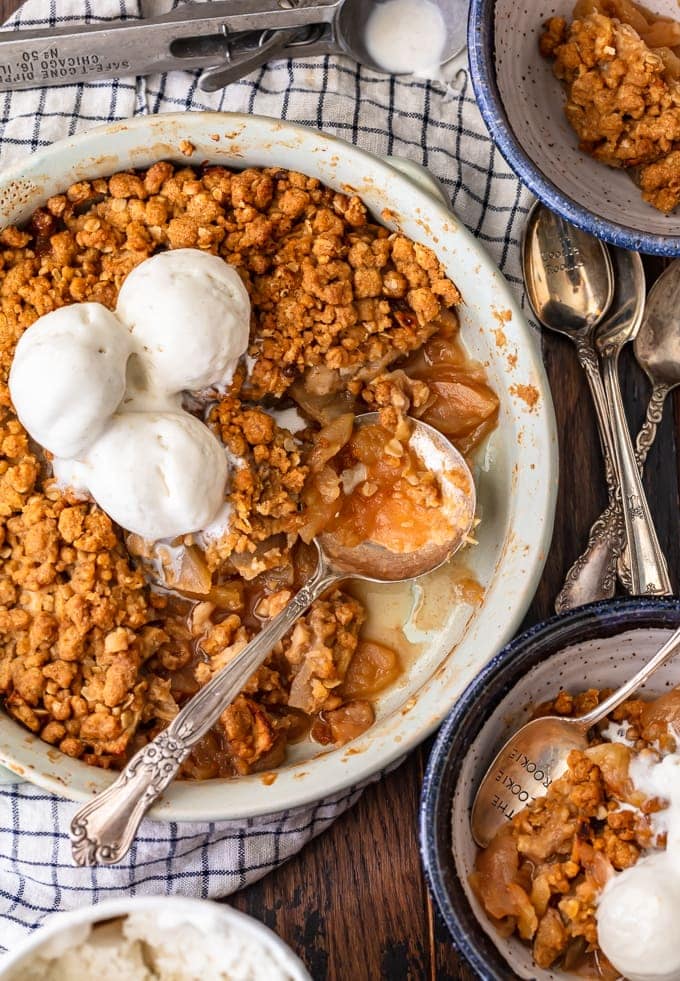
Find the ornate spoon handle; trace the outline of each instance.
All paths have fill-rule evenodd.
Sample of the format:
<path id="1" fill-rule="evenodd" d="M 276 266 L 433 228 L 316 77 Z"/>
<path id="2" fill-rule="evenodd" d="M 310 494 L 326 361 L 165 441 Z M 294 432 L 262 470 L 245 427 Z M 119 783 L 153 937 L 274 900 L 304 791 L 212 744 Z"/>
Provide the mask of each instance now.
<path id="1" fill-rule="evenodd" d="M 555 604 L 556 611 L 561 612 L 592 601 L 611 598 L 615 593 L 617 564 L 619 578 L 627 591 L 631 589 L 629 568 L 624 561 L 625 543 L 622 515 L 619 506 L 610 504 L 591 527 L 586 548 L 569 570 Z M 638 469 L 642 475 L 647 456 L 656 438 L 658 426 L 661 422 L 665 400 L 670 390 L 670 386 L 659 384 L 654 386 L 648 404 L 645 420 L 637 435 L 635 453 Z"/>
<path id="2" fill-rule="evenodd" d="M 603 371 L 605 387 L 612 411 L 612 429 L 618 472 L 621 482 L 621 503 L 630 558 L 630 566 L 633 592 L 637 595 L 670 595 L 672 591 L 666 561 L 660 546 L 636 462 L 622 400 L 618 374 L 618 351 L 609 355 L 605 349 L 603 353 L 604 366 Z"/>
<path id="3" fill-rule="evenodd" d="M 654 384 L 648 404 L 645 419 L 636 437 L 635 452 L 636 460 L 641 477 L 642 475 L 648 454 L 656 438 L 658 427 L 661 421 L 666 398 L 671 388 L 664 384 Z M 618 555 L 617 568 L 619 579 L 626 590 L 631 592 L 630 563 L 625 549 Z"/>
<path id="4" fill-rule="evenodd" d="M 609 494 L 610 504 L 616 501 L 620 495 L 615 464 L 615 449 L 612 432 L 612 420 L 607 397 L 599 365 L 597 353 L 591 341 L 580 339 L 576 345 L 578 358 L 588 383 L 595 411 L 605 468 L 605 477 Z"/>
<path id="5" fill-rule="evenodd" d="M 344 577 L 331 570 L 320 552 L 319 562 L 314 576 L 243 650 L 186 704 L 166 729 L 133 757 L 111 786 L 80 808 L 71 822 L 72 855 L 77 865 L 114 864 L 120 861 L 130 848 L 140 822 L 148 809 L 173 779 L 194 745 L 210 730 L 253 673 L 262 663 L 275 645 L 323 592 Z"/>
<path id="6" fill-rule="evenodd" d="M 608 508 L 592 527 L 586 551 L 571 567 L 555 603 L 556 612 L 561 612 L 583 604 L 601 596 L 613 595 L 616 581 L 616 558 L 625 545 L 622 525 L 613 517 L 620 494 L 613 465 L 614 451 L 607 400 L 595 350 L 591 342 L 581 338 L 576 344 L 578 358 L 589 385 L 595 410 L 605 467 L 605 474 L 610 502 Z"/>

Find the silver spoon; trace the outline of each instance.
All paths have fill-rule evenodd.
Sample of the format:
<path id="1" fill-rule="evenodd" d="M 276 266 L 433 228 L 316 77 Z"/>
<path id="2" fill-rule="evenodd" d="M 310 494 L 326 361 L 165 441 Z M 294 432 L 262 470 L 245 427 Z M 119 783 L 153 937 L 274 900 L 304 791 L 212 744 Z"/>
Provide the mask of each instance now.
<path id="1" fill-rule="evenodd" d="M 314 575 L 291 600 L 235 658 L 191 698 L 166 729 L 134 756 L 111 785 L 78 810 L 71 823 L 72 853 L 78 865 L 115 864 L 128 852 L 144 814 L 174 778 L 193 747 L 212 727 L 278 642 L 317 598 L 334 585 L 350 577 L 377 582 L 402 581 L 426 574 L 446 562 L 463 543 L 473 524 L 476 502 L 473 478 L 462 456 L 441 433 L 421 421 L 411 420 L 409 446 L 427 469 L 438 475 L 443 502 L 456 524 L 451 540 L 426 545 L 416 551 L 397 554 L 368 541 L 351 548 L 339 544 L 333 534 L 322 534 L 316 542 L 318 562 Z M 378 421 L 378 413 L 367 413 L 355 419 L 355 425 L 361 427 Z"/>
<path id="2" fill-rule="evenodd" d="M 634 342 L 634 350 L 637 361 L 647 375 L 652 387 L 645 420 L 636 440 L 636 451 L 641 469 L 655 439 L 658 425 L 661 421 L 665 401 L 669 393 L 680 384 L 680 260 L 675 259 L 664 271 L 655 283 L 649 294 L 642 326 Z"/>
<path id="3" fill-rule="evenodd" d="M 661 421 L 666 398 L 671 391 L 680 384 L 680 260 L 674 260 L 657 280 L 648 294 L 643 321 L 634 343 L 636 359 L 649 378 L 652 388 L 645 419 L 636 439 L 635 456 L 641 474 Z M 615 594 L 615 582 L 613 573 L 617 560 L 610 543 L 620 537 L 622 516 L 619 508 L 609 505 L 591 528 L 587 547 L 577 561 L 579 572 L 580 603 L 610 598 Z M 621 570 L 623 582 L 627 579 L 626 570 Z M 573 588 L 570 595 L 573 600 L 575 592 Z M 567 609 L 566 603 L 559 609 Z M 604 568 L 608 574 L 601 574 Z"/>
<path id="4" fill-rule="evenodd" d="M 566 771 L 568 754 L 575 749 L 582 750 L 586 748 L 588 731 L 632 695 L 664 664 L 680 650 L 680 627 L 648 663 L 627 682 L 586 715 L 574 718 L 547 716 L 533 720 L 521 727 L 504 745 L 487 770 L 478 788 L 471 811 L 471 829 L 474 840 L 482 847 L 486 847 L 507 820 L 522 810 L 531 801 L 545 796 L 550 784 Z"/>
<path id="5" fill-rule="evenodd" d="M 619 355 L 623 347 L 635 338 L 642 323 L 645 301 L 645 279 L 642 261 L 638 253 L 618 248 L 613 251 L 617 283 L 625 300 L 616 304 L 615 312 L 597 329 L 595 339 L 603 369 L 604 386 L 610 409 L 616 469 L 620 485 L 620 502 L 623 515 L 627 547 L 627 567 L 630 572 L 630 580 L 623 583 L 634 595 L 670 595 L 672 590 L 666 561 L 660 546 L 636 461 L 621 392 L 618 370 Z M 619 561 L 619 574 L 626 576 L 626 567 Z"/>
<path id="6" fill-rule="evenodd" d="M 522 245 L 523 276 L 529 301 L 536 317 L 543 327 L 566 336 L 575 343 L 578 359 L 587 379 L 595 408 L 603 454 L 610 501 L 615 502 L 617 495 L 609 412 L 595 347 L 595 330 L 609 310 L 614 296 L 613 270 L 608 250 L 602 242 L 572 225 L 537 202 L 528 214 Z M 557 603 L 558 609 L 580 605 L 579 570 L 574 566 L 570 571 Z M 622 536 L 617 546 L 620 553 L 624 543 Z M 611 575 L 613 581 L 615 572 L 612 566 Z"/>

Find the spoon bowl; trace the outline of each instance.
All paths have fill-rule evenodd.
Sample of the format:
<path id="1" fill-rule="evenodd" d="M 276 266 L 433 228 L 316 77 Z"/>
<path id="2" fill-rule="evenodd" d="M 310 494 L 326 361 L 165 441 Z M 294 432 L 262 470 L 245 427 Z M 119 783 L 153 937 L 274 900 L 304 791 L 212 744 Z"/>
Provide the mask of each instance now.
<path id="1" fill-rule="evenodd" d="M 528 215 L 522 242 L 522 265 L 527 294 L 534 313 L 542 326 L 575 339 L 587 339 L 608 311 L 614 295 L 614 281 L 612 265 L 608 250 L 601 241 L 573 226 L 537 202 Z"/>
<path id="2" fill-rule="evenodd" d="M 424 546 L 402 555 L 368 542 L 352 548 L 340 545 L 333 535 L 321 535 L 315 541 L 319 562 L 312 577 L 239 653 L 185 704 L 166 729 L 135 754 L 111 785 L 78 810 L 71 823 L 72 852 L 76 865 L 117 864 L 129 850 L 143 816 L 173 779 L 197 742 L 206 735 L 260 665 L 316 599 L 343 580 L 352 577 L 378 582 L 395 582 L 418 577 L 434 570 L 454 554 L 467 538 L 474 522 L 475 503 L 474 482 L 465 460 L 447 440 L 431 427 L 411 418 L 409 445 L 429 470 L 437 474 L 442 492 L 442 508 L 455 517 L 449 540 Z M 367 413 L 356 418 L 353 425 L 360 428 L 377 422 L 379 413 Z"/>
<path id="3" fill-rule="evenodd" d="M 443 564 L 458 550 L 473 527 L 476 505 L 476 496 L 473 478 L 463 457 L 444 435 L 425 422 L 413 420 L 408 446 L 430 471 L 438 475 L 443 500 L 442 507 L 455 517 L 456 533 L 448 541 L 430 543 L 414 551 L 397 553 L 368 540 L 350 548 L 341 544 L 333 534 L 323 533 L 319 536 L 317 544 L 325 559 L 335 572 L 344 577 L 356 577 L 375 582 L 395 582 L 419 577 L 435 570 Z M 376 411 L 356 417 L 355 428 L 376 424 L 380 418 Z"/>
<path id="4" fill-rule="evenodd" d="M 370 18 L 376 8 L 381 5 L 381 0 L 345 0 L 336 15 L 335 30 L 337 44 L 341 51 L 372 70 L 385 73 L 384 67 L 377 63 L 369 53 L 366 46 L 366 29 Z M 442 15 L 446 30 L 446 38 L 441 60 L 442 65 L 448 61 L 465 48 L 466 40 L 468 8 L 468 0 L 434 0 Z"/>
<path id="5" fill-rule="evenodd" d="M 620 351 L 626 344 L 634 340 L 642 325 L 646 301 L 645 274 L 640 254 L 623 249 L 613 247 L 609 250 L 612 261 L 615 286 L 611 314 L 600 321 L 595 333 L 596 346 L 601 356 L 606 356 L 616 351 Z"/>
<path id="6" fill-rule="evenodd" d="M 648 295 L 643 322 L 634 341 L 634 350 L 637 361 L 647 375 L 654 388 L 664 386 L 667 393 L 680 383 L 680 260 L 675 259 L 664 271 L 654 284 Z"/>

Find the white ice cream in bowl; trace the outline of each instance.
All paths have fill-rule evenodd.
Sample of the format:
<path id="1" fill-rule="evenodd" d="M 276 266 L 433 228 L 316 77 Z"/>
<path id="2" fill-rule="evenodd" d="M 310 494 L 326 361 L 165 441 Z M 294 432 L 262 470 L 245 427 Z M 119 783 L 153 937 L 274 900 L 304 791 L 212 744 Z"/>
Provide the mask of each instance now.
<path id="1" fill-rule="evenodd" d="M 34 440 L 54 455 L 53 468 L 60 485 L 89 496 L 120 526 L 150 542 L 203 531 L 213 525 L 219 514 L 228 519 L 223 507 L 231 469 L 223 446 L 203 422 L 182 408 L 183 393 L 211 388 L 221 391 L 228 386 L 248 344 L 251 300 L 236 270 L 221 258 L 195 249 L 181 249 L 157 254 L 138 265 L 123 282 L 115 314 L 96 303 L 74 303 L 39 318 L 19 339 L 9 381 L 10 393 L 20 420 Z"/>
<path id="2" fill-rule="evenodd" d="M 629 981 L 678 981 L 680 977 L 680 947 L 677 930 L 677 914 L 680 907 L 680 755 L 674 752 L 657 761 L 650 752 L 643 752 L 631 761 L 629 774 L 635 788 L 649 799 L 667 802 L 667 806 L 651 815 L 652 829 L 658 837 L 666 836 L 666 847 L 660 851 L 650 851 L 630 867 L 613 876 L 604 888 L 597 910 L 598 939 L 602 949 L 612 964 Z"/>
<path id="3" fill-rule="evenodd" d="M 207 901 L 174 897 L 127 897 L 48 917 L 46 924 L 0 963 L 0 981 L 113 981 L 255 981 L 311 981 L 303 964 L 278 936 L 258 921 L 225 905 Z"/>
<path id="4" fill-rule="evenodd" d="M 122 401 L 125 390 L 126 365 L 131 349 L 130 338 L 113 313 L 100 304 L 91 302 L 73 304 L 48 313 L 24 333 L 18 342 L 10 373 L 10 390 L 21 421 L 34 439 L 47 450 L 60 457 L 77 457 L 100 435 L 110 417 Z"/>
<path id="5" fill-rule="evenodd" d="M 158 253 L 140 264 L 126 278 L 119 292 L 116 312 L 121 321 L 129 326 L 135 347 L 153 379 L 165 395 L 176 395 L 183 391 L 196 391 L 210 386 L 224 389 L 231 383 L 236 366 L 248 343 L 250 318 L 250 298 L 236 269 L 219 257 L 196 249 L 187 248 Z"/>
<path id="6" fill-rule="evenodd" d="M 103 510 L 115 521 L 129 531 L 151 541 L 202 531 L 211 524 L 224 502 L 228 473 L 227 459 L 224 450 L 205 424 L 187 412 L 147 412 L 126 411 L 114 414 L 101 436 L 91 447 L 84 461 L 72 468 L 66 482 L 89 492 Z M 58 476 L 64 473 L 59 463 L 56 470 Z"/>

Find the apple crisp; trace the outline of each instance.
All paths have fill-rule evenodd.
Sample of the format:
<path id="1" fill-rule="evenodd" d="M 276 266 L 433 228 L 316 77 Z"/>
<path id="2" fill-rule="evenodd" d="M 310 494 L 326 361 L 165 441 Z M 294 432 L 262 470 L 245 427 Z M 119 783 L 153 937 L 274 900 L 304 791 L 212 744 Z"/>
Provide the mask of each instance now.
<path id="1" fill-rule="evenodd" d="M 545 797 L 534 800 L 513 816 L 477 858 L 470 883 L 493 923 L 504 937 L 514 933 L 531 945 L 535 963 L 542 968 L 558 967 L 576 974 L 613 981 L 620 977 L 599 947 L 596 911 L 604 887 L 616 873 L 630 868 L 651 848 L 665 849 L 665 833 L 658 835 L 652 826 L 652 817 L 669 803 L 636 790 L 628 770 L 639 754 L 658 760 L 678 750 L 677 727 L 680 716 L 680 689 L 674 689 L 654 700 L 632 699 L 622 704 L 590 733 L 588 749 L 571 751 L 566 773 L 551 784 Z M 535 715 L 581 716 L 595 708 L 610 692 L 591 689 L 574 696 L 562 690 L 554 700 L 537 708 Z"/>
<path id="2" fill-rule="evenodd" d="M 554 59 L 553 72 L 565 85 L 567 96 L 565 113 L 578 138 L 581 149 L 611 167 L 626 168 L 639 186 L 644 199 L 662 212 L 671 213 L 680 202 L 680 23 L 657 15 L 630 0 L 577 0 L 571 24 L 561 17 L 552 17 L 546 24 L 540 40 L 541 54 Z"/>
<path id="3" fill-rule="evenodd" d="M 244 647 L 310 574 L 315 556 L 307 543 L 334 515 L 320 512 L 313 495 L 323 435 L 339 419 L 378 409 L 382 424 L 393 432 L 406 412 L 432 423 L 468 455 L 495 425 L 498 403 L 479 366 L 468 362 L 457 337 L 458 292 L 431 251 L 375 223 L 358 197 L 338 193 L 301 174 L 270 168 L 233 172 L 217 165 L 196 169 L 160 162 L 141 172 L 117 173 L 107 179 L 78 182 L 37 209 L 25 227 L 7 227 L 0 236 L 0 695 L 9 715 L 66 754 L 98 766 L 116 768 L 170 722 L 183 703 Z M 206 250 L 235 265 L 251 297 L 252 317 L 249 351 L 228 392 L 187 392 L 184 407 L 205 421 L 238 464 L 228 494 L 229 526 L 217 539 L 193 535 L 152 544 L 117 527 L 95 503 L 59 486 L 51 474 L 50 456 L 30 441 L 17 419 L 6 386 L 15 346 L 23 331 L 44 314 L 72 302 L 96 301 L 113 310 L 126 274 L 159 250 L 190 247 Z M 372 725 L 374 697 L 400 673 L 399 656 L 361 633 L 366 611 L 350 592 L 338 587 L 312 605 L 184 764 L 184 777 L 207 778 L 273 768 L 284 759 L 287 744 L 309 733 L 321 743 L 341 744 Z M 289 430 L 291 409 L 301 422 Z"/>

